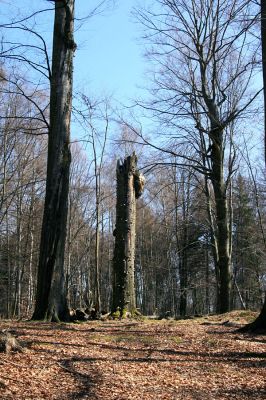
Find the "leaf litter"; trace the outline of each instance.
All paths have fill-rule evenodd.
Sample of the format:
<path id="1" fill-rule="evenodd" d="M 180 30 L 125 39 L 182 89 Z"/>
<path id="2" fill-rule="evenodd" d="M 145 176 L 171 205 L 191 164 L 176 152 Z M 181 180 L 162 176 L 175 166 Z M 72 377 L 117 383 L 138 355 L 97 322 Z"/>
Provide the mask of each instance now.
<path id="1" fill-rule="evenodd" d="M 235 312 L 219 316 L 176 321 L 172 320 L 114 321 L 96 321 L 79 324 L 66 324 L 6 321 L 0 321 L 0 330 L 11 328 L 24 348 L 24 352 L 0 353 L 0 400 L 45 400 L 87 399 L 112 400 L 142 400 L 161 399 L 165 400 L 216 399 L 254 399 L 259 400 L 266 399 L 266 336 L 255 336 L 237 333 L 236 328 L 247 321 L 244 316 L 239 317 L 239 312 Z"/>

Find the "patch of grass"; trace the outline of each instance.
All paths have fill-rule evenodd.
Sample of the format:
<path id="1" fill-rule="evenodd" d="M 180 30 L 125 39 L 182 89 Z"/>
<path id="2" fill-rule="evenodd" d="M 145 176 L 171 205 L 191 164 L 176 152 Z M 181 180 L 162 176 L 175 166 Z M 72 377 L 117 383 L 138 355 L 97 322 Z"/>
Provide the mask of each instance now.
<path id="1" fill-rule="evenodd" d="M 219 341 L 217 339 L 213 338 L 205 338 L 202 340 L 202 344 L 208 347 L 212 347 L 214 348 L 219 347 Z"/>
<path id="2" fill-rule="evenodd" d="M 99 334 L 90 334 L 89 336 L 89 340 L 92 341 L 99 341 L 103 339 L 103 337 L 99 336 Z M 104 339 L 105 340 L 106 340 L 105 336 Z"/>
<path id="3" fill-rule="evenodd" d="M 203 316 L 202 318 L 195 320 L 195 322 L 201 322 L 220 323 L 220 324 L 225 322 L 228 321 L 231 323 L 243 323 L 243 324 L 251 322 L 257 317 L 258 313 L 250 310 L 236 310 L 222 314 L 210 315 Z"/>
<path id="4" fill-rule="evenodd" d="M 132 343 L 136 344 L 149 345 L 154 345 L 158 342 L 156 337 L 152 336 L 144 336 L 126 335 L 120 335 L 113 337 L 112 340 L 117 343 L 132 344 Z"/>
<path id="5" fill-rule="evenodd" d="M 44 347 L 50 348 L 54 346 L 55 345 L 51 342 L 52 343 L 44 342 L 39 342 L 38 345 Z"/>
<path id="6" fill-rule="evenodd" d="M 142 336 L 144 337 L 139 337 L 138 340 L 139 341 L 143 344 L 148 346 L 149 345 L 156 345 L 158 342 L 157 338 L 153 336 Z"/>
<path id="7" fill-rule="evenodd" d="M 182 338 L 178 336 L 174 336 L 170 337 L 170 338 L 174 343 L 178 345 L 182 343 L 183 342 L 183 338 Z"/>
<path id="8" fill-rule="evenodd" d="M 243 310 L 238 313 L 238 319 L 245 319 L 247 323 L 253 322 L 256 317 L 257 317 L 258 313 L 248 310 Z"/>
<path id="9" fill-rule="evenodd" d="M 209 364 L 205 364 L 204 366 L 204 370 L 210 374 L 219 374 L 223 371 L 221 371 L 221 367 L 214 364 L 213 365 Z"/>
<path id="10" fill-rule="evenodd" d="M 123 342 L 127 343 L 131 342 L 135 342 L 136 340 L 135 336 L 131 335 L 118 335 L 114 337 L 113 336 L 113 341 L 117 343 L 123 343 Z"/>

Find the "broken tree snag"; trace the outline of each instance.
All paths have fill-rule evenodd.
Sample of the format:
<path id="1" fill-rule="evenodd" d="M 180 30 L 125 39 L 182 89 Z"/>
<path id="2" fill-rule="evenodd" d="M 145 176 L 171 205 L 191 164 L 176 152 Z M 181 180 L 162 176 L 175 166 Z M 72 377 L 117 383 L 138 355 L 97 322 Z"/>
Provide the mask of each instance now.
<path id="1" fill-rule="evenodd" d="M 125 317 L 129 315 L 134 315 L 136 309 L 135 286 L 135 277 L 134 279 L 135 270 L 134 266 L 135 260 L 136 213 L 136 199 L 140 197 L 143 191 L 145 180 L 144 176 L 137 170 L 137 155 L 134 153 L 123 160 L 118 160 L 116 169 L 117 185 L 116 223 L 114 234 L 115 238 L 115 243 L 113 263 L 113 289 L 112 312 L 115 316 Z"/>

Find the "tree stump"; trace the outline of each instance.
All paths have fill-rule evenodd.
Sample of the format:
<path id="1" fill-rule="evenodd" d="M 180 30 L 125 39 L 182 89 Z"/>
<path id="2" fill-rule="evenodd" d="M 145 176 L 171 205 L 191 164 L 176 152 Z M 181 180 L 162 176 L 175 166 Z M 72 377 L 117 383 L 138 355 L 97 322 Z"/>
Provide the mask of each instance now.
<path id="1" fill-rule="evenodd" d="M 0 352 L 4 352 L 8 354 L 11 352 L 23 352 L 23 348 L 22 346 L 16 338 L 12 335 L 10 331 L 6 330 L 3 330 L 0 334 Z"/>

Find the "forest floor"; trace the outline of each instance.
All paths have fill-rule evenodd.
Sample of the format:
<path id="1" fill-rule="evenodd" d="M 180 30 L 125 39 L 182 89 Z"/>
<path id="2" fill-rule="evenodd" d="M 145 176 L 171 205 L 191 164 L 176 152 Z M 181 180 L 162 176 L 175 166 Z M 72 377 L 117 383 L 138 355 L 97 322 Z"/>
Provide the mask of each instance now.
<path id="1" fill-rule="evenodd" d="M 98 321 L 70 324 L 43 323 L 20 321 L 0 321 L 0 330 L 10 328 L 25 349 L 22 353 L 0 354 L 0 400 L 24 400 L 29 399 L 40 400 L 44 399 L 55 400 L 78 399 L 113 400 L 145 400 L 156 399 L 175 400 L 252 399 L 261 400 L 266 398 L 266 336 L 256 336 L 241 334 L 236 331 L 237 326 L 246 323 L 252 315 L 248 312 L 232 312 L 225 315 L 177 321 L 172 320 L 116 321 Z"/>

